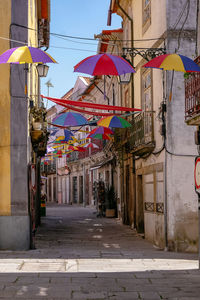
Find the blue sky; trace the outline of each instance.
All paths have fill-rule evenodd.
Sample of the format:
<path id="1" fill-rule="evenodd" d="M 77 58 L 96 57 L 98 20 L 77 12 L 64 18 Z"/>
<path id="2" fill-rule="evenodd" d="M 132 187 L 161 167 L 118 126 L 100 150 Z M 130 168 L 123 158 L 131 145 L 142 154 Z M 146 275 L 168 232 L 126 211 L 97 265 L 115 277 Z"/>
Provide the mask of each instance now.
<path id="1" fill-rule="evenodd" d="M 102 30 L 109 29 L 116 29 L 121 27 L 121 18 L 115 14 L 112 15 L 112 26 L 107 26 L 107 14 L 109 7 L 110 0 L 72 0 L 74 1 L 66 0 L 51 0 L 51 15 L 50 32 L 71 36 L 94 38 L 94 34 L 98 34 L 102 32 Z M 93 41 L 74 39 L 69 38 L 63 39 L 50 35 L 50 46 L 47 52 L 55 58 L 58 64 L 49 64 L 50 68 L 47 77 L 41 79 L 41 90 L 42 94 L 47 95 L 47 87 L 45 84 L 49 79 L 54 87 L 49 88 L 49 96 L 60 98 L 69 90 L 74 86 L 77 77 L 81 73 L 74 73 L 73 68 L 78 62 L 88 56 L 96 54 L 97 50 L 97 41 Z M 61 49 L 55 47 L 74 48 L 72 49 Z M 77 49 L 83 49 L 86 51 L 80 50 L 74 50 Z"/>

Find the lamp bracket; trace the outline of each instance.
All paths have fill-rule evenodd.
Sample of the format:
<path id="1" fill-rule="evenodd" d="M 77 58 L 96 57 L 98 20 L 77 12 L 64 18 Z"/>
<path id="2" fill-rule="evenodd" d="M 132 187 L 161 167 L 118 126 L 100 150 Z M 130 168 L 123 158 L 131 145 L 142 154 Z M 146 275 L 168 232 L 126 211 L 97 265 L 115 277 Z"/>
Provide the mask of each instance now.
<path id="1" fill-rule="evenodd" d="M 156 57 L 157 56 L 164 54 L 166 54 L 166 48 L 124 48 L 123 46 L 123 55 L 125 55 L 126 57 L 127 54 L 134 58 L 135 57 L 138 55 L 139 55 L 143 58 L 148 61 Z"/>

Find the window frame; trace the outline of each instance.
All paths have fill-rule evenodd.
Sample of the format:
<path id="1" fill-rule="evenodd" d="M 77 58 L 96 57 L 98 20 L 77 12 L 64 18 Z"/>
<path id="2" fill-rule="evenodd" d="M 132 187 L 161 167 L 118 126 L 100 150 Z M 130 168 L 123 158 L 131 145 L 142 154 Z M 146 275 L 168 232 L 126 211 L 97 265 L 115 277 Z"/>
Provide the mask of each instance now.
<path id="1" fill-rule="evenodd" d="M 149 2 L 146 6 L 146 0 L 142 0 L 142 34 L 143 34 L 147 31 L 151 24 L 151 0 L 149 0 Z M 149 10 L 149 17 L 148 15 L 146 19 L 145 15 L 147 14 L 146 11 Z"/>

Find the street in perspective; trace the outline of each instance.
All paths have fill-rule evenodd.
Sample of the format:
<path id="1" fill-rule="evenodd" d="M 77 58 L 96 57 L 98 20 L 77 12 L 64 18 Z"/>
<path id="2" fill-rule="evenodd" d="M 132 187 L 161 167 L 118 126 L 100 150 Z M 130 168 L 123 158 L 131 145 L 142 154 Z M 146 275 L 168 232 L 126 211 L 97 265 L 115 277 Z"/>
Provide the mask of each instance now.
<path id="1" fill-rule="evenodd" d="M 27 251 L 7 251 L 1 252 L 0 271 L 0 298 L 38 299 L 42 298 L 47 299 L 151 299 L 199 299 L 200 288 L 199 281 L 198 258 L 197 254 L 167 252 L 154 247 L 147 241 L 128 226 L 121 225 L 118 219 L 98 218 L 95 210 L 89 207 L 80 207 L 52 205 L 47 208 L 47 216 L 42 218 L 40 227 L 36 235 L 35 241 L 36 249 Z"/>
<path id="2" fill-rule="evenodd" d="M 66 1 L 44 0 L 0 0 L 0 213 L 0 299 L 15 299 L 144 300 L 200 300 L 200 21 L 200 0 L 103 0 L 99 1 L 85 0 Z"/>

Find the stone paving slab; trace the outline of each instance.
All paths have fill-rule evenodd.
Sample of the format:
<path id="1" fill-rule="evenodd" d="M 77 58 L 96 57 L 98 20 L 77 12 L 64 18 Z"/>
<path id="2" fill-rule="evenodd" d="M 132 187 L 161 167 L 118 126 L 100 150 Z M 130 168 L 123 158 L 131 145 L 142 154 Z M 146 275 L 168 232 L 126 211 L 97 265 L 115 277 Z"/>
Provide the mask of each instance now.
<path id="1" fill-rule="evenodd" d="M 143 239 L 127 226 L 123 226 L 115 219 L 97 219 L 93 209 L 89 208 L 54 206 L 47 208 L 48 217 L 42 219 L 42 223 L 36 235 L 36 250 L 16 252 L 8 251 L 0 251 L 0 299 L 46 299 L 51 300 L 74 299 L 85 300 L 90 299 L 103 300 L 200 300 L 200 272 L 198 268 L 197 254 L 177 253 L 156 250 L 148 241 Z"/>

